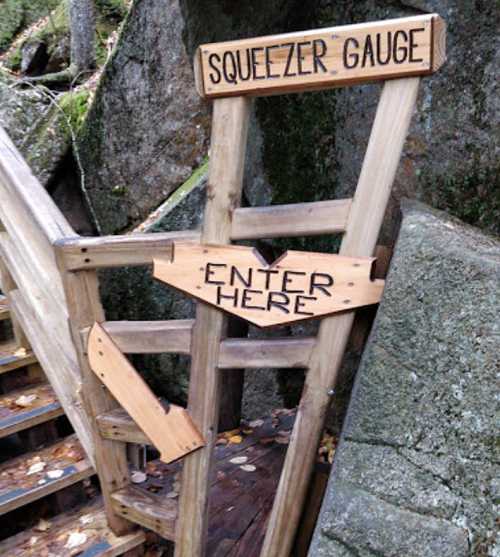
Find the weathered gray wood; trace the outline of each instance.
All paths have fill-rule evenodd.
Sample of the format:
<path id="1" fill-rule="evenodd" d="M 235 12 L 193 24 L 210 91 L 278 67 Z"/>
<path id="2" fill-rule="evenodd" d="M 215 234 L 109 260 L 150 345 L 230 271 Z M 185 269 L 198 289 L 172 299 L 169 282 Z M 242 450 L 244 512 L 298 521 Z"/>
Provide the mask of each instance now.
<path id="1" fill-rule="evenodd" d="M 261 553 L 261 557 L 288 557 L 290 552 L 300 517 L 300 513 L 305 499 L 314 461 L 330 399 L 330 391 L 334 387 L 354 318 L 354 311 L 325 318 L 321 323 L 316 346 L 311 356 L 305 385 L 272 512 Z M 417 77 L 386 82 L 382 92 L 353 203 L 346 232 L 340 250 L 341 255 L 358 256 L 369 256 L 373 253 L 415 104 L 419 81 Z"/>
<path id="2" fill-rule="evenodd" d="M 239 208 L 234 211 L 231 232 L 231 239 L 236 240 L 286 237 L 311 236 L 344 232 L 346 227 L 352 200 L 348 199 L 259 207 Z"/>
<path id="3" fill-rule="evenodd" d="M 206 447 L 187 456 L 184 461 L 176 538 L 175 557 L 198 557 L 203 556 L 207 531 L 209 475 L 212 463 L 212 450 L 217 430 L 220 393 L 220 376 L 217 372 L 220 344 L 225 332 L 226 319 L 219 311 L 200 303 L 197 307 L 195 325 L 193 331 L 191 369 L 188 410 L 206 441 Z M 211 144 L 212 148 L 202 240 L 208 243 L 228 243 L 231 235 L 231 214 L 240 203 L 250 107 L 250 101 L 239 97 L 231 99 L 222 99 L 214 102 Z"/>
<path id="4" fill-rule="evenodd" d="M 82 395 L 91 424 L 95 458 L 95 465 L 100 481 L 106 513 L 110 527 L 116 535 L 123 535 L 133 530 L 133 524 L 119 516 L 114 510 L 111 498 L 113 492 L 124 487 L 129 484 L 129 477 L 125 444 L 101 438 L 95 420 L 96 416 L 117 408 L 118 404 L 101 383 L 90 368 L 81 340 L 80 331 L 85 328 L 91 326 L 96 322 L 104 322 L 104 312 L 100 302 L 98 281 L 96 271 L 89 271 L 69 272 L 64 265 L 64 260 L 61 256 L 59 260 L 67 301 L 73 341 L 77 351 L 79 364 L 82 375 Z"/>
<path id="5" fill-rule="evenodd" d="M 76 237 L 63 239 L 55 243 L 67 269 L 71 271 L 113 267 L 151 265 L 154 257 L 171 257 L 171 246 L 173 241 L 193 242 L 199 242 L 200 236 L 199 231 L 181 231 L 173 232 L 149 234 L 136 234 L 98 237 L 92 238 Z"/>

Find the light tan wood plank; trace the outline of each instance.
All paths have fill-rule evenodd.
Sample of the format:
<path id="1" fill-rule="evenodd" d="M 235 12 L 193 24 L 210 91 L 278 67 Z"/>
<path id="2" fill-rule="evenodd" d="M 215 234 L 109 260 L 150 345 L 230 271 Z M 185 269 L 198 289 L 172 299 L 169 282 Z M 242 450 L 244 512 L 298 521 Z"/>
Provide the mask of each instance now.
<path id="1" fill-rule="evenodd" d="M 167 353 L 190 354 L 191 337 L 194 320 L 188 319 L 184 320 L 152 321 L 107 321 L 100 324 L 122 352 L 130 354 L 155 353 Z M 82 333 L 83 345 L 87 346 L 89 330 L 87 327 Z"/>
<path id="2" fill-rule="evenodd" d="M 437 70 L 445 60 L 444 42 L 445 26 L 438 14 L 426 14 L 419 16 L 349 25 L 287 34 L 201 45 L 195 58 L 197 89 L 209 98 L 242 95 L 260 96 L 279 93 L 288 93 L 322 89 L 385 79 L 429 74 Z"/>
<path id="3" fill-rule="evenodd" d="M 377 303 L 383 293 L 384 281 L 370 279 L 374 258 L 358 258 L 312 252 L 288 251 L 271 264 L 267 263 L 256 249 L 244 246 L 229 246 L 210 244 L 186 244 L 175 242 L 171 259 L 154 259 L 154 277 L 212 306 L 241 318 L 262 328 L 287 324 Z"/>
<path id="4" fill-rule="evenodd" d="M 63 291 L 51 243 L 63 237 L 75 234 L 49 195 L 33 175 L 30 169 L 3 129 L 0 126 L 0 218 L 5 229 L 25 258 L 36 271 L 38 279 L 46 291 L 50 291 L 56 299 L 63 301 Z"/>
<path id="5" fill-rule="evenodd" d="M 344 233 L 351 205 L 351 199 L 334 200 L 261 207 L 238 208 L 234 211 L 231 232 L 231 240 L 240 240 L 285 237 L 312 236 L 326 234 Z"/>
<path id="6" fill-rule="evenodd" d="M 73 342 L 77 352 L 82 381 L 82 395 L 85 407 L 90 420 L 95 459 L 95 467 L 98 474 L 107 518 L 110 527 L 116 535 L 123 535 L 133 531 L 134 525 L 129 521 L 125 520 L 114 512 L 111 499 L 111 493 L 128 485 L 130 481 L 127 461 L 126 446 L 122 443 L 115 442 L 101 437 L 95 422 L 95 417 L 116 408 L 118 404 L 105 388 L 90 368 L 81 342 L 80 331 L 98 321 L 104 321 L 104 312 L 100 302 L 98 278 L 95 271 L 89 271 L 69 272 L 65 269 L 63 259 L 59 260 L 68 306 Z"/>
<path id="7" fill-rule="evenodd" d="M 32 311 L 36 316 L 38 321 L 44 325 L 39 334 L 48 334 L 51 341 L 57 346 L 61 346 L 67 356 L 76 364 L 76 356 L 68 325 L 68 314 L 63 300 L 54 296 L 52 291 L 45 288 L 45 282 L 43 278 L 43 272 L 39 273 L 33 262 L 27 259 L 24 250 L 19 249 L 17 244 L 4 232 L 0 232 L 0 257 L 5 263 L 15 282 Z"/>
<path id="8" fill-rule="evenodd" d="M 176 232 L 107 236 L 92 238 L 75 237 L 62 240 L 55 243 L 61 256 L 64 260 L 65 267 L 71 271 L 111 267 L 148 265 L 152 264 L 153 258 L 162 256 L 170 257 L 172 241 L 199 242 L 201 232 L 195 231 L 181 231 Z"/>
<path id="9" fill-rule="evenodd" d="M 330 393 L 335 384 L 354 318 L 354 311 L 325 318 L 321 324 L 315 349 L 312 353 L 305 385 L 272 512 L 261 553 L 261 557 L 288 557 L 297 528 L 326 414 L 330 400 Z M 341 255 L 369 256 L 373 253 L 416 101 L 419 78 L 398 79 L 385 83 L 377 110 L 355 195 L 347 229 L 340 250 Z"/>
<path id="10" fill-rule="evenodd" d="M 170 405 L 167 411 L 153 394 L 145 382 L 101 326 L 96 322 L 90 333 L 88 341 L 88 355 L 90 367 L 109 390 L 114 397 L 153 442 L 159 451 L 164 462 L 171 462 L 203 446 L 203 439 L 186 410 L 178 406 Z"/>
<path id="11" fill-rule="evenodd" d="M 209 473 L 212 466 L 212 451 L 218 426 L 218 405 L 220 397 L 220 378 L 217 372 L 220 344 L 225 332 L 226 322 L 221 312 L 204 304 L 197 304 L 196 321 L 193 331 L 192 352 L 188 408 L 206 441 L 206 447 L 186 457 L 184 461 L 176 537 L 175 557 L 199 557 L 203 555 L 207 531 Z M 208 243 L 228 243 L 231 235 L 231 213 L 240 204 L 250 108 L 250 102 L 243 98 L 217 100 L 214 104 L 211 143 L 211 155 L 202 241 Z"/>

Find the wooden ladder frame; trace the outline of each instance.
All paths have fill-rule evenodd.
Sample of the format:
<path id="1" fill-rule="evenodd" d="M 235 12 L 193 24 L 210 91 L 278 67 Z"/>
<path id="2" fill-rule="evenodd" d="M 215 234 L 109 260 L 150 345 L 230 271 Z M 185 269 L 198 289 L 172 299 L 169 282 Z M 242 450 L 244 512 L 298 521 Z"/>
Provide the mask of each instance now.
<path id="1" fill-rule="evenodd" d="M 287 557 L 290 553 L 311 476 L 324 422 L 355 315 L 355 311 L 347 311 L 323 319 L 308 364 L 305 384 L 261 553 L 261 557 Z M 206 439 L 206 447 L 187 456 L 184 461 L 175 553 L 175 557 L 199 557 L 204 555 L 208 524 L 209 475 L 212 464 L 212 451 L 216 435 L 220 396 L 219 349 L 226 332 L 227 319 L 221 311 L 198 302 L 191 351 L 192 358 L 188 410 Z M 373 254 L 415 104 L 420 77 L 386 80 L 382 91 L 355 194 L 348 215 L 347 224 L 328 222 L 328 230 L 345 230 L 339 254 L 347 256 L 369 256 Z M 214 99 L 210 166 L 205 214 L 201 238 L 204 243 L 226 244 L 232 240 L 232 220 L 241 198 L 244 163 L 251 103 L 248 97 Z M 294 220 L 288 223 L 281 223 L 273 236 L 296 236 Z"/>
<path id="2" fill-rule="evenodd" d="M 191 231 L 92 238 L 65 238 L 54 243 L 66 298 L 71 332 L 82 376 L 82 396 L 92 429 L 96 469 L 99 476 L 109 524 L 116 534 L 126 534 L 138 523 L 176 541 L 175 557 L 202 557 L 205 551 L 208 526 L 209 479 L 216 436 L 222 387 L 240 374 L 231 370 L 267 367 L 307 369 L 306 380 L 261 553 L 261 557 L 288 557 L 295 537 L 327 411 L 354 318 L 353 310 L 322 319 L 317 338 L 258 339 L 228 338 L 228 319 L 220 310 L 198 302 L 195 321 L 107 322 L 100 302 L 97 268 L 150 265 L 156 257 L 168 257 L 175 241 L 228 244 L 232 241 L 293 236 L 344 233 L 340 255 L 361 257 L 373 254 L 415 104 L 420 77 L 388 80 L 384 83 L 355 195 L 349 199 L 264 207 L 240 208 L 247 135 L 252 101 L 248 96 L 214 99 L 210 166 L 203 232 Z M 120 406 L 89 366 L 86 343 L 88 332 L 95 322 L 101 323 L 124 353 L 180 353 L 192 355 L 188 408 L 191 416 L 205 440 L 207 446 L 185 456 L 176 530 L 171 529 L 171 518 L 155 511 L 153 504 L 139 498 L 136 503 L 123 493 L 130 485 L 126 443 L 148 443 L 147 437 L 138 429 L 120 425 L 112 415 Z"/>

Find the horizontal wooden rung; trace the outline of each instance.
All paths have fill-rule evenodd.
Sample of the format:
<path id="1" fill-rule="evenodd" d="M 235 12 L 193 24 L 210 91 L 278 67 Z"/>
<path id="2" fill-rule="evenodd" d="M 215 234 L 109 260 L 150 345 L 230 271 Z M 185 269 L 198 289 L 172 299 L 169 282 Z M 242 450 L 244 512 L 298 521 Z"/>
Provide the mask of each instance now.
<path id="1" fill-rule="evenodd" d="M 102 323 L 102 327 L 112 338 L 114 342 L 122 352 L 131 354 L 152 353 L 168 353 L 189 354 L 190 350 L 191 334 L 194 320 L 169 320 L 163 321 L 109 321 Z M 85 328 L 81 333 L 84 347 L 86 347 L 90 328 Z"/>
<path id="2" fill-rule="evenodd" d="M 87 269 L 106 268 L 125 266 L 138 266 L 152 264 L 153 258 L 158 257 L 169 257 L 171 253 L 171 246 L 174 241 L 192 242 L 200 242 L 200 233 L 196 231 L 172 232 L 148 234 L 136 234 L 113 236 L 106 236 L 91 238 L 79 237 L 60 240 L 55 245 L 68 271 Z"/>
<path id="3" fill-rule="evenodd" d="M 341 233 L 345 231 L 350 210 L 352 203 L 352 199 L 334 200 L 260 207 L 238 208 L 234 211 L 231 232 L 231 239 L 236 240 L 285 237 L 310 236 L 328 234 Z"/>
<path id="4" fill-rule="evenodd" d="M 221 344 L 219 359 L 219 369 L 243 368 L 252 369 L 264 367 L 269 368 L 307 368 L 310 355 L 315 342 L 315 338 L 309 337 L 299 338 L 288 337 L 284 338 L 257 339 L 239 338 L 226 339 Z M 189 355 L 190 351 L 192 329 L 194 324 L 194 320 L 170 320 L 168 321 L 110 321 L 102 323 L 102 327 L 111 337 L 120 350 L 125 353 L 176 353 Z M 89 328 L 81 330 L 84 347 L 87 343 Z"/>

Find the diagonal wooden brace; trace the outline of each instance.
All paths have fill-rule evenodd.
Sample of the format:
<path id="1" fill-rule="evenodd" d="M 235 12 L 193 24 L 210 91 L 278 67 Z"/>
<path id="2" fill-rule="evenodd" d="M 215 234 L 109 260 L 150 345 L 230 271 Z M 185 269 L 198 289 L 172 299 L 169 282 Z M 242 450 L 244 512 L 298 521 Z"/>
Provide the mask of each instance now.
<path id="1" fill-rule="evenodd" d="M 152 392 L 142 378 L 99 323 L 95 323 L 90 332 L 88 342 L 88 357 L 91 369 L 149 438 L 160 452 L 160 459 L 168 463 L 178 459 L 195 450 L 205 445 L 204 439 L 194 424 L 187 410 L 173 404 L 166 410 Z"/>

